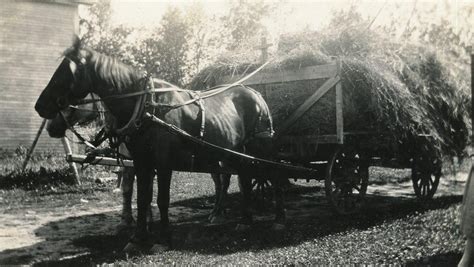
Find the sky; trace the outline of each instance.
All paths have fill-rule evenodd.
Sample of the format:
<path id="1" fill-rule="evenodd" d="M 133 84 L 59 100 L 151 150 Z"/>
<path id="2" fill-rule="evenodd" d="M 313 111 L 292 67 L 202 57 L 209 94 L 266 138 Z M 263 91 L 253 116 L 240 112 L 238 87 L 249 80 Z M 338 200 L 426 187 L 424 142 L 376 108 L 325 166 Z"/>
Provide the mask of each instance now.
<path id="1" fill-rule="evenodd" d="M 363 15 L 374 17 L 380 12 L 377 19 L 381 20 L 397 7 L 400 16 L 408 15 L 416 4 L 418 9 L 436 3 L 442 5 L 443 0 L 289 0 L 285 1 L 271 0 L 269 2 L 277 2 L 283 12 L 288 13 L 292 21 L 293 27 L 299 28 L 309 25 L 315 27 L 319 27 L 325 23 L 329 18 L 332 10 L 337 10 L 346 8 L 352 4 L 356 4 Z M 229 7 L 229 1 L 223 0 L 112 0 L 112 7 L 114 11 L 113 20 L 116 23 L 122 23 L 130 25 L 139 26 L 156 23 L 159 21 L 165 10 L 169 6 L 184 8 L 191 6 L 195 2 L 202 3 L 209 15 L 220 15 L 225 14 Z M 447 0 L 451 2 L 452 6 L 461 8 L 467 5 L 474 5 L 474 0 Z"/>
<path id="2" fill-rule="evenodd" d="M 352 3 L 357 3 L 362 13 L 368 16 L 375 16 L 382 9 L 381 13 L 389 10 L 396 4 L 409 8 L 413 6 L 414 1 L 372 0 L 368 1 L 364 0 L 359 1 L 337 0 L 301 0 L 297 1 L 268 1 L 271 2 L 277 2 L 279 7 L 274 17 L 277 23 L 283 24 L 287 31 L 295 31 L 303 28 L 307 26 L 316 29 L 321 27 L 328 22 L 332 11 L 346 8 Z M 112 7 L 114 11 L 112 19 L 113 23 L 121 23 L 136 26 L 143 26 L 155 24 L 159 22 L 161 17 L 168 6 L 178 7 L 183 9 L 188 8 L 195 2 L 200 2 L 204 7 L 208 15 L 224 15 L 228 10 L 230 5 L 229 1 L 221 0 L 179 0 L 175 1 L 157 0 L 112 0 Z"/>
<path id="3" fill-rule="evenodd" d="M 448 17 L 456 26 L 457 13 L 468 6 L 474 6 L 474 0 L 266 0 L 264 1 L 277 3 L 277 8 L 265 23 L 273 36 L 277 36 L 284 33 L 301 31 L 305 29 L 318 30 L 327 25 L 333 11 L 347 9 L 351 4 L 355 4 L 362 15 L 374 21 L 374 26 L 387 24 L 391 16 L 395 16 L 399 20 L 401 28 L 408 23 L 414 11 L 431 8 L 436 5 L 436 11 L 433 20 L 443 17 Z M 112 0 L 112 23 L 132 26 L 149 27 L 156 26 L 159 22 L 168 6 L 177 7 L 183 10 L 190 7 L 197 2 L 201 4 L 208 15 L 215 15 L 220 16 L 226 14 L 231 4 L 228 0 Z M 451 9 L 447 10 L 444 4 L 445 1 L 449 1 Z"/>

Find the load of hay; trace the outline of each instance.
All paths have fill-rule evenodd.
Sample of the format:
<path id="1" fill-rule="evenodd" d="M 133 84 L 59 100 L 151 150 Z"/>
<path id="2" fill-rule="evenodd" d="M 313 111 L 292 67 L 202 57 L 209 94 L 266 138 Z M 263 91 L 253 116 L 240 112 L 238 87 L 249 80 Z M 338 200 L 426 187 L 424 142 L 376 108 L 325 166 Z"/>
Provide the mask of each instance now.
<path id="1" fill-rule="evenodd" d="M 470 126 L 469 116 L 470 104 L 470 94 L 466 84 L 461 82 L 454 76 L 456 72 L 451 62 L 438 51 L 414 45 L 396 43 L 365 27 L 349 26 L 345 25 L 325 32 L 296 34 L 280 38 L 277 51 L 272 57 L 272 62 L 263 71 L 276 72 L 283 70 L 296 70 L 304 67 L 328 63 L 332 57 L 338 57 L 342 63 L 341 74 L 344 98 L 344 132 L 370 131 L 390 134 L 397 143 L 422 134 L 431 136 L 433 148 L 443 156 L 463 156 L 468 141 Z M 276 128 L 314 92 L 324 81 L 315 80 L 260 86 L 252 86 L 263 94 L 271 110 Z M 258 52 L 254 51 L 223 56 L 214 64 L 201 71 L 191 82 L 189 88 L 196 90 L 202 90 L 225 82 L 221 78 L 229 75 L 242 77 L 259 67 Z M 292 126 L 289 134 L 297 135 L 316 134 L 335 134 L 335 111 L 334 90 L 330 90 L 323 98 Z"/>

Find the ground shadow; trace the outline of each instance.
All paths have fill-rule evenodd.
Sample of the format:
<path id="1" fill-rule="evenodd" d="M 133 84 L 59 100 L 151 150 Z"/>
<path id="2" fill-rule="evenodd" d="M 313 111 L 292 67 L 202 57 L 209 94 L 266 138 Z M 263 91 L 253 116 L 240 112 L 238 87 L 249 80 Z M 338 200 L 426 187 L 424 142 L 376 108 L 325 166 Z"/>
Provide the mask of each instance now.
<path id="1" fill-rule="evenodd" d="M 227 215 L 229 219 L 225 224 L 217 225 L 208 224 L 206 219 L 210 209 L 211 197 L 194 198 L 173 203 L 170 212 L 173 222 L 173 249 L 208 254 L 226 254 L 242 251 L 266 249 L 295 245 L 320 237 L 353 229 L 366 229 L 381 223 L 402 218 L 415 213 L 444 208 L 461 201 L 462 195 L 439 197 L 431 201 L 422 202 L 413 198 L 373 195 L 367 195 L 367 207 L 359 213 L 349 216 L 340 216 L 333 214 L 325 199 L 322 188 L 312 187 L 293 187 L 286 195 L 288 220 L 286 232 L 276 233 L 271 230 L 272 220 L 271 204 L 268 200 L 264 202 L 265 210 L 259 205 L 254 205 L 256 215 L 253 228 L 245 233 L 239 233 L 233 230 L 238 220 L 239 209 L 230 209 Z M 91 265 L 106 262 L 113 262 L 126 257 L 121 251 L 129 239 L 128 234 L 114 235 L 114 226 L 118 222 L 117 213 L 110 212 L 69 218 L 49 223 L 37 229 L 34 234 L 46 240 L 31 246 L 0 252 L 3 264 L 26 264 L 35 261 L 37 265 Z M 58 245 L 64 244 L 64 249 L 42 259 L 29 257 L 31 251 L 39 251 L 47 249 L 49 242 Z M 239 207 L 239 194 L 230 194 L 228 206 Z M 13 255 L 8 258 L 2 256 Z"/>
<path id="2" fill-rule="evenodd" d="M 424 266 L 429 267 L 427 266 L 434 267 L 444 267 L 457 266 L 462 256 L 462 253 L 458 252 L 447 252 L 449 253 L 444 253 L 422 258 L 414 261 L 407 262 L 406 265 L 408 267 L 415 267 L 415 266 L 419 267 Z"/>

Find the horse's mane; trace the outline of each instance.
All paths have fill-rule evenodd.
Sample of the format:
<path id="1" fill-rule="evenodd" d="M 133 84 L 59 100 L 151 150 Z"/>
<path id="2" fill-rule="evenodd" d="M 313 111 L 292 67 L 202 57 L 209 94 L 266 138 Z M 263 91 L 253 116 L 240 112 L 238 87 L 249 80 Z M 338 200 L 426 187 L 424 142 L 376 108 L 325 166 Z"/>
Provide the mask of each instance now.
<path id="1" fill-rule="evenodd" d="M 97 78 L 109 85 L 118 93 L 122 93 L 128 91 L 135 91 L 140 79 L 143 77 L 143 74 L 131 67 L 124 64 L 115 58 L 108 56 L 102 54 L 92 50 L 89 50 L 91 56 L 88 63 L 93 69 Z"/>
<path id="2" fill-rule="evenodd" d="M 86 47 L 82 47 L 81 49 L 87 52 L 86 61 L 87 66 L 93 74 L 99 81 L 99 82 L 107 84 L 114 93 L 120 93 L 138 90 L 139 81 L 143 77 L 142 73 L 130 66 L 129 66 L 110 56 L 105 55 Z M 65 57 L 70 53 L 72 49 L 69 49 L 64 52 Z"/>

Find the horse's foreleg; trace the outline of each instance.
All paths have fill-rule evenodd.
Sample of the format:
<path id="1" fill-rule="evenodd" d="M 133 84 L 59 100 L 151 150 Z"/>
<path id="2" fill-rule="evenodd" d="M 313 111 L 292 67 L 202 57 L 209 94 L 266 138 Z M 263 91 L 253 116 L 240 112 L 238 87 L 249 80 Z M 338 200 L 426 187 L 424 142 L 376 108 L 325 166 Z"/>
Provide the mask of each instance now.
<path id="1" fill-rule="evenodd" d="M 137 178 L 137 205 L 138 209 L 137 218 L 137 226 L 135 234 L 131 241 L 125 249 L 126 251 L 141 250 L 145 249 L 147 245 L 151 245 L 151 240 L 150 235 L 147 229 L 147 213 L 150 207 L 151 201 L 152 200 L 154 171 L 151 165 L 144 164 L 141 162 L 134 161 Z"/>
<path id="2" fill-rule="evenodd" d="M 133 223 L 132 209 L 132 205 L 133 185 L 135 177 L 135 172 L 134 168 L 130 167 L 124 167 L 122 170 L 122 221 L 128 224 Z"/>
<path id="3" fill-rule="evenodd" d="M 169 227 L 169 221 L 168 212 L 170 200 L 170 186 L 172 171 L 168 169 L 169 170 L 158 170 L 157 174 L 158 192 L 157 203 L 159 208 L 160 214 L 160 238 L 163 239 L 159 243 L 169 247 L 171 246 L 171 233 Z"/>
<path id="4" fill-rule="evenodd" d="M 276 174 L 271 178 L 271 182 L 273 186 L 274 197 L 275 201 L 275 220 L 273 226 L 273 230 L 283 230 L 285 227 L 286 220 L 286 216 L 284 206 L 284 193 L 283 191 L 284 185 L 287 179 L 284 179 L 277 174 Z"/>
<path id="5" fill-rule="evenodd" d="M 246 230 L 251 227 L 250 226 L 252 222 L 252 215 L 250 211 L 250 205 L 252 186 L 251 182 L 251 178 L 249 175 L 245 175 L 239 174 L 238 179 L 239 177 L 239 183 L 241 191 L 243 197 L 242 206 L 242 219 L 240 224 L 238 224 L 236 230 L 240 231 L 245 230 Z"/>

